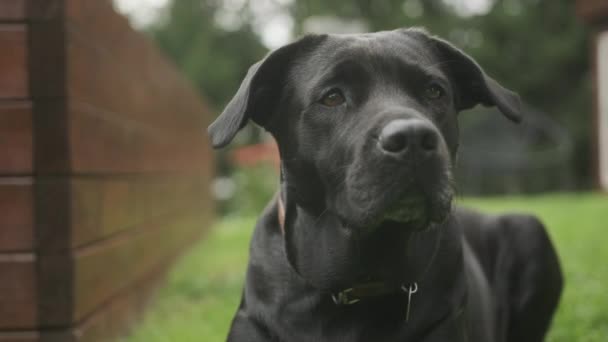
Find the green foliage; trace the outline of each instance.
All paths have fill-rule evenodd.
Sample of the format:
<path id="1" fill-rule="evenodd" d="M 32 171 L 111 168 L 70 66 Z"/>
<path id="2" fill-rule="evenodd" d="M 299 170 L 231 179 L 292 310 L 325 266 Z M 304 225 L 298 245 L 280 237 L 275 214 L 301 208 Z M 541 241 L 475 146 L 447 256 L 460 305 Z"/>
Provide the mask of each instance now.
<path id="1" fill-rule="evenodd" d="M 201 91 L 215 109 L 221 109 L 236 90 L 249 67 L 258 60 L 266 53 L 266 49 L 261 43 L 259 38 L 253 31 L 249 22 L 245 21 L 243 25 L 233 30 L 228 30 L 220 27 L 216 22 L 215 17 L 222 8 L 222 1 L 204 0 L 173 0 L 169 8 L 166 22 L 150 29 L 152 35 L 160 46 L 176 63 Z M 248 15 L 244 7 L 241 14 L 245 19 Z"/>
<path id="2" fill-rule="evenodd" d="M 467 205 L 494 212 L 509 211 L 531 212 L 539 215 L 546 225 L 557 248 L 566 278 L 566 284 L 558 312 L 553 323 L 547 342 L 569 342 L 574 341 L 603 342 L 608 334 L 608 297 L 605 286 L 608 282 L 608 268 L 604 265 L 608 257 L 608 236 L 605 231 L 605 224 L 608 220 L 605 195 L 593 194 L 562 194 L 527 198 L 465 199 L 461 201 Z M 233 315 L 239 303 L 248 254 L 248 243 L 255 221 L 254 216 L 245 218 L 232 217 L 219 222 L 209 236 L 184 257 L 170 275 L 168 284 L 161 292 L 151 311 L 147 314 L 142 325 L 124 342 L 175 342 L 224 341 Z"/>
<path id="3" fill-rule="evenodd" d="M 255 215 L 261 212 L 272 197 L 278 187 L 279 181 L 278 170 L 267 164 L 260 164 L 260 165 L 244 168 L 236 168 L 231 176 L 236 186 L 236 194 L 226 203 L 225 212 L 230 215 L 243 216 L 248 216 Z"/>
<path id="4" fill-rule="evenodd" d="M 231 319 L 239 302 L 248 252 L 247 246 L 254 222 L 253 217 L 247 218 L 234 218 L 226 219 L 217 224 L 206 239 L 190 251 L 172 270 L 167 285 L 160 291 L 151 311 L 147 314 L 142 326 L 123 342 L 205 342 L 225 341 Z"/>

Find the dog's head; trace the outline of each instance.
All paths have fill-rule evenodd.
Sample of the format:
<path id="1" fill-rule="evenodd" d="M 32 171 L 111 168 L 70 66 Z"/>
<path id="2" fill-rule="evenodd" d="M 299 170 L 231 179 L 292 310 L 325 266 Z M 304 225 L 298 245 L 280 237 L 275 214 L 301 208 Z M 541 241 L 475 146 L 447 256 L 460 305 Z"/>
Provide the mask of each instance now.
<path id="1" fill-rule="evenodd" d="M 287 251 L 293 266 L 322 288 L 332 278 L 341 278 L 346 283 L 367 272 L 364 265 L 378 269 L 378 264 L 399 258 L 401 251 L 389 251 L 391 245 L 400 246 L 408 235 L 445 219 L 450 210 L 452 197 L 451 173 L 458 147 L 457 112 L 480 104 L 497 107 L 508 119 L 519 121 L 520 98 L 491 79 L 470 57 L 447 42 L 418 29 L 402 29 L 393 31 L 354 35 L 319 35 L 307 36 L 269 54 L 266 58 L 252 66 L 237 93 L 220 116 L 209 128 L 214 147 L 221 147 L 229 143 L 240 128 L 251 120 L 268 130 L 277 141 L 281 155 L 283 178 L 286 184 L 288 215 L 286 231 Z M 321 245 L 333 250 L 322 257 L 314 249 Z M 294 223 L 294 216 L 299 216 L 300 227 Z M 305 217 L 313 218 L 304 228 Z"/>

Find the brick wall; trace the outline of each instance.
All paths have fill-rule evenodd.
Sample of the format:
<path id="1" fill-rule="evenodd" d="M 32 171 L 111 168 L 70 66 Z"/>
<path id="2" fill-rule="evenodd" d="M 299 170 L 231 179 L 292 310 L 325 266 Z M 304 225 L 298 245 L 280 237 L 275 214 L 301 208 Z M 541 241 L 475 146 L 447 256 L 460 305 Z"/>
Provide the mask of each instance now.
<path id="1" fill-rule="evenodd" d="M 0 342 L 106 341 L 126 327 L 135 312 L 141 309 L 174 257 L 206 229 L 212 217 L 213 208 L 208 189 L 212 171 L 212 156 L 204 132 L 211 115 L 192 87 L 143 35 L 132 30 L 125 19 L 113 11 L 110 0 L 0 0 Z"/>

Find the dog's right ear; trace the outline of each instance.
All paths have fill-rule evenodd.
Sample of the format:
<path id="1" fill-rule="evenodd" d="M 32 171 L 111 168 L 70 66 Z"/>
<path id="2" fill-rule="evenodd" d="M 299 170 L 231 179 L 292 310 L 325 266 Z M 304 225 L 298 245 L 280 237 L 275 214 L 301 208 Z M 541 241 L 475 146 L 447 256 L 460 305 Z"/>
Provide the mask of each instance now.
<path id="1" fill-rule="evenodd" d="M 279 100 L 281 91 L 285 83 L 287 73 L 292 61 L 298 56 L 309 51 L 325 39 L 326 35 L 308 35 L 295 42 L 282 47 L 270 53 L 262 60 L 252 65 L 236 93 L 219 117 L 209 126 L 208 130 L 213 148 L 221 148 L 230 143 L 238 131 L 245 126 L 250 118 L 259 125 L 264 126 L 274 111 Z"/>
<path id="2" fill-rule="evenodd" d="M 512 121 L 517 123 L 521 121 L 522 104 L 519 96 L 514 92 L 503 87 L 496 81 L 487 75 L 479 65 L 468 55 L 450 43 L 440 38 L 431 35 L 425 29 L 415 28 L 400 29 L 400 31 L 412 35 L 420 36 L 429 41 L 432 47 L 439 53 L 442 65 L 447 66 L 453 79 L 459 86 L 456 103 L 458 111 L 468 109 L 478 104 L 482 104 L 488 106 L 496 106 L 502 114 Z"/>
<path id="3" fill-rule="evenodd" d="M 518 123 L 522 121 L 522 106 L 520 97 L 512 91 L 503 87 L 496 81 L 485 73 L 481 67 L 468 55 L 445 40 L 433 36 L 429 36 L 433 44 L 440 52 L 444 58 L 443 63 L 449 66 L 452 75 L 461 88 L 458 104 L 458 110 L 462 110 L 471 108 L 477 104 L 482 104 L 486 106 L 496 106 L 503 115 L 513 122 Z"/>

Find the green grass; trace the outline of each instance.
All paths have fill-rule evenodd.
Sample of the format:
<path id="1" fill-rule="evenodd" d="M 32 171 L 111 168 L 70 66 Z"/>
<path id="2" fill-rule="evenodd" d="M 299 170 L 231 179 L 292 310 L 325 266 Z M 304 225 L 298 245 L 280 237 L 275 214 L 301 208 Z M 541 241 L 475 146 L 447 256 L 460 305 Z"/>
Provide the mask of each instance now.
<path id="1" fill-rule="evenodd" d="M 548 339 L 552 342 L 608 342 L 608 230 L 608 196 L 597 194 L 557 194 L 534 197 L 467 199 L 459 202 L 490 212 L 514 211 L 531 212 L 540 216 L 548 228 L 560 256 L 566 279 L 566 287 Z M 255 218 L 226 218 L 219 222 L 207 238 L 190 251 L 178 264 L 170 274 L 167 286 L 161 290 L 157 299 L 141 324 L 125 342 L 177 342 L 224 341 L 232 317 L 239 302 L 248 251 L 248 244 Z"/>

